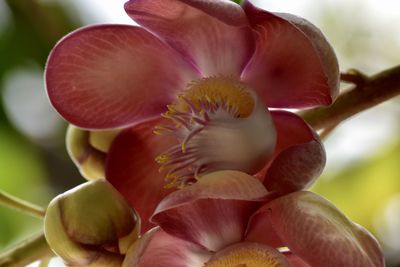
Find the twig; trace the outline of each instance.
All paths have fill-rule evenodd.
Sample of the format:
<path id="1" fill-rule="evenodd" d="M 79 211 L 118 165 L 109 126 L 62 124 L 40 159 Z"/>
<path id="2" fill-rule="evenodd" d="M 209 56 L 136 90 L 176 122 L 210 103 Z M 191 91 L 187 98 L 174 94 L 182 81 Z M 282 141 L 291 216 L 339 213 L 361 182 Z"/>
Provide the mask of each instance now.
<path id="1" fill-rule="evenodd" d="M 336 129 L 338 125 L 334 125 L 330 126 L 326 128 L 325 128 L 319 133 L 321 140 L 325 141 L 330 134 Z"/>
<path id="2" fill-rule="evenodd" d="M 350 83 L 354 84 L 358 86 L 363 86 L 369 79 L 369 77 L 363 73 L 355 69 L 351 69 L 344 73 L 341 73 L 340 78 L 341 81 Z"/>
<path id="3" fill-rule="evenodd" d="M 6 251 L 0 254 L 0 267 L 22 267 L 27 265 L 35 261 L 54 255 L 47 244 L 43 232 L 41 232 L 27 239 Z"/>
<path id="4" fill-rule="evenodd" d="M 31 203 L 24 200 L 19 199 L 5 192 L 1 191 L 0 192 L 0 204 L 2 204 L 11 208 L 22 212 L 26 214 L 40 218 L 43 218 L 45 214 L 45 209 L 41 207 Z"/>
<path id="5" fill-rule="evenodd" d="M 317 108 L 302 112 L 300 114 L 311 126 L 318 130 L 331 127 L 358 113 L 368 109 L 394 97 L 400 94 L 400 66 L 396 66 L 396 67 L 389 69 L 367 78 L 360 78 L 364 81 L 356 84 L 358 85 L 349 91 L 339 96 L 335 103 L 329 107 Z M 353 73 L 352 76 L 356 75 L 358 75 Z"/>

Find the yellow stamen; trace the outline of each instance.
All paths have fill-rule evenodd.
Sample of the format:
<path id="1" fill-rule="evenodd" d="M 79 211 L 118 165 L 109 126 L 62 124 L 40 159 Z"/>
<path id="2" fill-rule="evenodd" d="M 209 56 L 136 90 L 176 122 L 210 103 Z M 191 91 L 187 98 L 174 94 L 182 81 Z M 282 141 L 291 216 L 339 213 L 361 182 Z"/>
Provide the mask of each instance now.
<path id="1" fill-rule="evenodd" d="M 170 157 L 168 155 L 162 154 L 158 156 L 155 158 L 155 160 L 156 162 L 162 164 L 160 163 L 164 163 L 170 160 Z"/>
<path id="2" fill-rule="evenodd" d="M 186 142 L 182 142 L 181 147 L 183 153 L 186 153 L 187 147 L 187 143 Z"/>
<path id="3" fill-rule="evenodd" d="M 202 110 L 201 102 L 207 102 L 211 104 L 224 105 L 231 109 L 236 109 L 240 117 L 246 117 L 250 115 L 254 107 L 254 100 L 246 86 L 238 81 L 225 77 L 210 77 L 195 81 L 189 85 L 182 95 L 178 97 L 178 101 L 173 105 L 168 105 L 174 110 L 183 112 L 187 112 L 190 108 L 187 102 L 188 99 L 198 110 Z"/>
<path id="4" fill-rule="evenodd" d="M 191 83 L 172 104 L 167 105 L 167 111 L 161 115 L 168 123 L 163 126 L 159 125 L 154 128 L 154 133 L 158 135 L 165 135 L 174 136 L 179 140 L 179 144 L 174 145 L 154 159 L 163 166 L 158 171 L 166 171 L 165 179 L 168 184 L 165 188 L 180 188 L 193 183 L 203 175 L 209 172 L 229 167 L 252 173 L 259 169 L 264 160 L 269 156 L 272 150 L 272 145 L 275 141 L 275 132 L 268 112 L 258 99 L 255 93 L 243 83 L 234 79 L 226 77 L 208 77 Z M 259 135 L 264 137 L 258 141 Z M 270 136 L 270 138 L 265 139 L 264 136 Z"/>
<path id="5" fill-rule="evenodd" d="M 209 262 L 205 263 L 204 267 L 243 267 L 241 266 L 250 267 L 284 267 L 289 266 L 283 255 L 280 254 L 277 250 L 258 244 L 253 243 L 241 246 L 237 246 L 232 248 L 228 247 L 226 251 L 218 252 L 216 256 L 212 258 Z"/>

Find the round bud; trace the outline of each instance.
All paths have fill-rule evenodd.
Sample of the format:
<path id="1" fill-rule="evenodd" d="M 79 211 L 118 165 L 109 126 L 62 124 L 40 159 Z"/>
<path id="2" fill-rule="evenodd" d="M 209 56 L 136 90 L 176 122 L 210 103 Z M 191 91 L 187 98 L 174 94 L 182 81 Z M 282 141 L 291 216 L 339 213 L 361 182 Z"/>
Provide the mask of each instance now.
<path id="1" fill-rule="evenodd" d="M 104 180 L 97 180 L 83 184 L 68 191 L 58 196 L 51 201 L 46 212 L 44 229 L 47 242 L 54 252 L 64 260 L 68 265 L 77 266 L 121 266 L 125 254 L 129 247 L 138 237 L 140 230 L 140 221 L 134 210 L 130 207 L 122 196 L 109 183 Z"/>

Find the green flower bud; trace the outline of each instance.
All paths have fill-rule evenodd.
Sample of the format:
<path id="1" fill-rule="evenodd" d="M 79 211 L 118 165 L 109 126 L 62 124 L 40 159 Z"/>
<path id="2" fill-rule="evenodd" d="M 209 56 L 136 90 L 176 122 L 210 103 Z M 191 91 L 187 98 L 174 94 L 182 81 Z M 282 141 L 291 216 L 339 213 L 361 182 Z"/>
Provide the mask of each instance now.
<path id="1" fill-rule="evenodd" d="M 121 266 L 123 260 L 128 248 L 138 237 L 140 230 L 140 222 L 138 217 L 117 190 L 104 180 L 96 180 L 81 185 L 58 196 L 51 201 L 46 212 L 44 229 L 47 242 L 54 252 L 59 256 L 70 266 Z"/>
<path id="2" fill-rule="evenodd" d="M 78 128 L 71 125 L 68 127 L 66 139 L 67 150 L 72 160 L 79 169 L 82 176 L 89 180 L 104 179 L 105 175 L 105 158 L 112 142 L 120 131 L 119 129 L 103 131 L 89 131 Z"/>
<path id="3" fill-rule="evenodd" d="M 115 138 L 120 132 L 120 130 L 118 129 L 113 129 L 115 130 L 99 131 L 90 131 L 89 136 L 89 142 L 91 146 L 100 151 L 104 153 L 108 152 L 112 142 Z"/>

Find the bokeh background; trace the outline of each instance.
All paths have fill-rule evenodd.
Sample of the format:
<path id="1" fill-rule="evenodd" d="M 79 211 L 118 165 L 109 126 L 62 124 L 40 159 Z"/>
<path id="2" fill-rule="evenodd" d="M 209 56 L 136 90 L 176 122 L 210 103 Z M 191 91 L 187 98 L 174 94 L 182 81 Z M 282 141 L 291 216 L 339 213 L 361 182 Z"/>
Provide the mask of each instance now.
<path id="1" fill-rule="evenodd" d="M 0 0 L 0 189 L 16 196 L 44 206 L 56 195 L 84 181 L 69 159 L 64 146 L 65 123 L 50 106 L 44 88 L 43 71 L 48 53 L 59 38 L 78 27 L 95 23 L 116 23 L 133 24 L 123 10 L 124 0 L 105 1 L 87 0 Z M 312 189 L 330 200 L 354 221 L 368 228 L 380 241 L 384 249 L 388 267 L 400 266 L 400 99 L 398 97 L 360 114 L 339 125 L 325 141 L 328 160 L 324 173 Z M 255 4 L 269 10 L 296 14 L 308 19 L 323 31 L 336 51 L 342 72 L 352 67 L 369 74 L 400 64 L 400 3 L 396 0 L 327 0 L 323 1 L 301 0 L 253 0 Z M 0 206 L 0 252 L 40 229 L 42 225 L 41 221 Z"/>

